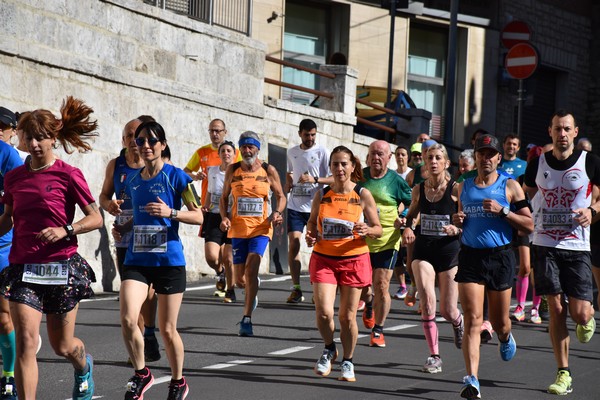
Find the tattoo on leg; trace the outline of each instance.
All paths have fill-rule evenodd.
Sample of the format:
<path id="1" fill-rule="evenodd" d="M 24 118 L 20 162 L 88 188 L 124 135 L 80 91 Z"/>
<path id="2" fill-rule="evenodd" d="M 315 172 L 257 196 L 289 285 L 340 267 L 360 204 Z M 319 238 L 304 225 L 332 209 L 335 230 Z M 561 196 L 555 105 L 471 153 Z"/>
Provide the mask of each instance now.
<path id="1" fill-rule="evenodd" d="M 86 359 L 85 358 L 86 354 L 85 353 L 85 348 L 82 346 L 77 346 L 73 349 L 73 353 L 72 353 L 75 359 L 80 360 Z"/>
<path id="2" fill-rule="evenodd" d="M 68 313 L 63 313 L 65 314 L 53 314 L 55 318 L 48 319 L 48 323 L 50 327 L 50 329 L 55 330 L 59 330 L 63 327 L 69 324 Z"/>

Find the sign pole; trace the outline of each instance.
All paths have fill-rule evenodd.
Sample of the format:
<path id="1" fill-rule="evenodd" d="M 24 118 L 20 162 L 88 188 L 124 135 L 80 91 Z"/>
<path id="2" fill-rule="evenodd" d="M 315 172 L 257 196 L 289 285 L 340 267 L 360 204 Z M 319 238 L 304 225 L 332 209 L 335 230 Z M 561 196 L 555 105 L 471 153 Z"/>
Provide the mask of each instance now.
<path id="1" fill-rule="evenodd" d="M 525 97 L 524 80 L 519 78 L 519 84 L 517 100 L 518 104 L 517 115 L 517 135 L 522 143 L 522 113 L 523 105 L 525 101 Z"/>
<path id="2" fill-rule="evenodd" d="M 392 0 L 390 6 L 390 32 L 389 45 L 388 68 L 388 76 L 386 102 L 386 107 L 390 107 L 391 99 L 392 95 L 393 75 L 393 66 L 394 44 L 395 29 L 396 7 L 396 0 Z M 390 126 L 390 115 L 386 112 L 386 126 Z"/>

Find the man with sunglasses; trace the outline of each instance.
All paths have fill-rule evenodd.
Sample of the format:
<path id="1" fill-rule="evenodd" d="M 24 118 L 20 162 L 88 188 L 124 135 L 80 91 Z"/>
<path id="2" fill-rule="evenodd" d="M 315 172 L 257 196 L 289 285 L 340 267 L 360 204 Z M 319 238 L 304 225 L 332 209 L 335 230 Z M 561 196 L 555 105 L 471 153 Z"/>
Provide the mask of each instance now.
<path id="1" fill-rule="evenodd" d="M 207 194 L 208 185 L 207 172 L 209 167 L 221 165 L 221 161 L 218 152 L 219 147 L 225 140 L 227 133 L 225 122 L 220 119 L 213 119 L 209 125 L 208 132 L 211 143 L 204 145 L 196 150 L 188 162 L 184 170 L 193 180 L 202 182 L 201 187 L 201 198 L 204 199 Z M 211 251 L 211 248 L 205 244 L 205 255 L 207 263 L 215 272 L 217 276 L 216 289 L 224 294 L 226 286 L 225 270 L 221 262 L 222 256 L 219 252 Z M 236 150 L 234 162 L 241 161 L 240 151 Z M 200 229 L 199 236 L 205 237 L 205 227 L 203 224 Z"/>

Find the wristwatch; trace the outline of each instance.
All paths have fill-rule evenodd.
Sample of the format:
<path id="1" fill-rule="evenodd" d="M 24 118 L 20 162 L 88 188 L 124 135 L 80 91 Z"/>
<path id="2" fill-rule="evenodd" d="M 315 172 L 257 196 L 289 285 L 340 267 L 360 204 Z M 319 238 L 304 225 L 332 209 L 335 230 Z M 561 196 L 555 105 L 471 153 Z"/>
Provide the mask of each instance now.
<path id="1" fill-rule="evenodd" d="M 315 175 L 316 176 L 313 176 L 315 183 L 318 184 L 319 182 L 318 183 L 319 177 Z"/>
<path id="2" fill-rule="evenodd" d="M 74 229 L 72 225 L 68 224 L 63 227 L 66 231 L 67 233 L 67 237 L 69 237 L 74 236 L 75 232 L 74 233 Z"/>
<path id="3" fill-rule="evenodd" d="M 500 218 L 504 218 L 507 217 L 510 212 L 510 208 L 507 206 L 506 206 L 502 208 L 500 212 Z"/>
<path id="4" fill-rule="evenodd" d="M 176 209 L 171 209 L 170 219 L 174 219 L 177 218 L 178 212 Z"/>
<path id="5" fill-rule="evenodd" d="M 597 212 L 593 207 L 589 206 L 588 208 L 591 212 L 591 215 L 593 219 L 596 216 Z"/>

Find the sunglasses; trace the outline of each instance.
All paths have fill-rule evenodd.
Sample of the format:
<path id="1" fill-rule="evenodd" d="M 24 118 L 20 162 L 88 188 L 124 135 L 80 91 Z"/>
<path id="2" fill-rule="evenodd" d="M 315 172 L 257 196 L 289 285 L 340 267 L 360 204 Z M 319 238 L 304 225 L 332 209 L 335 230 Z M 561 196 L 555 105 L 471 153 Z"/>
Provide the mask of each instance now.
<path id="1" fill-rule="evenodd" d="M 137 137 L 136 139 L 135 137 L 135 142 L 138 147 L 142 147 L 147 142 L 153 148 L 156 144 L 160 142 L 160 139 L 153 137 L 145 138 L 147 137 Z"/>

